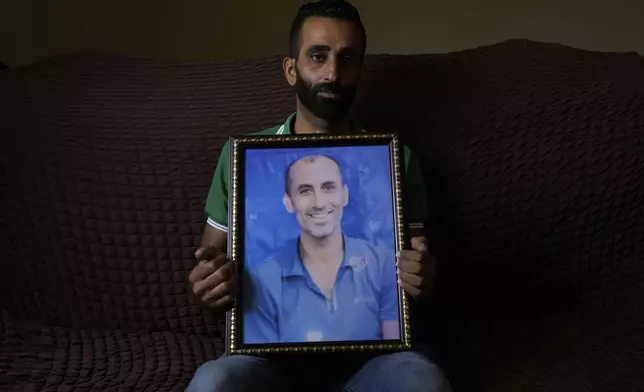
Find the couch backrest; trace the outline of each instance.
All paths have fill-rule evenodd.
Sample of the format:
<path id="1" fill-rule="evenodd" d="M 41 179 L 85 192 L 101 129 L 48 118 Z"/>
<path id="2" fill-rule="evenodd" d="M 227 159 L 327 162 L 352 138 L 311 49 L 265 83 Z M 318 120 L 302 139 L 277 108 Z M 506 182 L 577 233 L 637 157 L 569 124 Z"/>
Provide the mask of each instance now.
<path id="1" fill-rule="evenodd" d="M 355 112 L 367 130 L 398 131 L 423 160 L 432 215 L 429 224 L 434 252 L 441 261 L 436 301 L 458 317 L 516 312 L 537 313 L 546 309 L 578 309 L 577 303 L 592 304 L 635 270 L 637 257 L 642 257 L 643 209 L 642 137 L 644 125 L 644 59 L 636 54 L 598 53 L 527 41 L 508 42 L 445 55 L 369 56 Z M 176 62 L 141 60 L 83 52 L 0 72 L 2 190 L 2 306 L 21 316 L 57 324 L 81 327 L 195 331 L 205 326 L 202 313 L 189 294 L 186 278 L 204 225 L 203 204 L 220 148 L 228 135 L 239 135 L 281 122 L 294 108 L 294 97 L 282 78 L 280 57 L 234 62 Z"/>
<path id="2" fill-rule="evenodd" d="M 244 62 L 179 63 L 150 61 L 87 53 L 52 58 L 25 68 L 6 71 L 1 75 L 2 135 L 2 162 L 7 174 L 3 182 L 3 219 L 1 243 L 6 252 L 2 260 L 5 282 L 3 300 L 12 311 L 52 323 L 85 327 L 139 329 L 192 329 L 203 324 L 201 313 L 188 293 L 187 274 L 194 264 L 194 253 L 204 227 L 204 202 L 220 149 L 228 135 L 239 135 L 282 120 L 294 102 L 280 80 L 278 58 Z"/>

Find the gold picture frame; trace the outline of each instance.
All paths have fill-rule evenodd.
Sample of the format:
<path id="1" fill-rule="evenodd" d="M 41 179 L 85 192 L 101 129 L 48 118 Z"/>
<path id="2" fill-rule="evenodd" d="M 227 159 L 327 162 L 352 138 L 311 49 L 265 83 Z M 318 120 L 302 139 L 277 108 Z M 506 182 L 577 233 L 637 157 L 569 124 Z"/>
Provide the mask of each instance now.
<path id="1" fill-rule="evenodd" d="M 403 180 L 402 155 L 402 147 L 397 134 L 379 134 L 361 133 L 337 135 L 323 134 L 265 136 L 255 135 L 229 139 L 229 191 L 228 253 L 231 259 L 236 261 L 240 278 L 236 306 L 227 313 L 226 351 L 229 355 L 242 354 L 251 355 L 274 354 L 343 352 L 354 351 L 403 351 L 411 348 L 411 337 L 408 300 L 398 281 L 395 267 L 395 253 L 406 247 L 409 236 L 404 223 L 402 185 Z M 387 303 L 386 307 L 382 302 L 378 302 L 370 308 L 374 314 L 378 312 L 380 323 L 365 324 L 365 329 L 361 324 L 357 331 L 379 331 L 380 335 L 374 332 L 374 338 L 357 339 L 349 338 L 321 338 L 323 332 L 307 333 L 307 339 L 298 340 L 287 336 L 287 328 L 296 329 L 299 324 L 311 322 L 310 318 L 321 317 L 322 312 L 310 313 L 311 317 L 302 318 L 281 323 L 278 329 L 282 328 L 275 337 L 260 339 L 252 331 L 266 330 L 255 315 L 268 313 L 256 309 L 258 301 L 250 298 L 260 298 L 259 302 L 264 303 L 261 295 L 272 292 L 272 286 L 268 284 L 258 288 L 258 282 L 247 276 L 267 276 L 272 274 L 254 271 L 261 267 L 249 267 L 247 259 L 257 260 L 249 255 L 251 243 L 247 243 L 247 207 L 250 192 L 261 193 L 261 197 L 277 206 L 278 194 L 270 200 L 264 191 L 250 191 L 249 186 L 257 188 L 257 175 L 260 181 L 274 181 L 248 168 L 261 159 L 265 162 L 270 162 L 269 158 L 261 158 L 262 154 L 293 153 L 294 151 L 310 151 L 309 156 L 322 156 L 321 151 L 337 151 L 336 156 L 346 155 L 348 150 L 359 156 L 361 151 L 376 154 L 387 154 L 388 158 L 387 166 L 390 172 L 381 171 L 380 175 L 389 177 L 389 187 L 391 219 L 391 230 L 384 233 L 391 233 L 392 247 L 386 251 L 391 253 L 392 259 L 388 255 L 379 259 L 383 269 L 378 282 L 381 291 L 377 291 L 378 299 L 386 297 L 381 293 L 387 291 Z M 278 164 L 266 163 L 270 168 L 278 167 L 285 184 L 289 183 L 291 166 L 285 167 Z M 382 320 L 383 308 L 389 309 L 387 314 L 391 315 L 394 291 L 397 317 L 397 324 L 392 320 Z M 358 260 L 355 264 L 373 266 L 377 257 L 368 256 L 351 257 L 351 262 Z M 271 331 L 275 330 L 272 323 L 283 311 L 285 305 L 279 301 L 280 308 L 265 319 L 271 320 Z M 305 299 L 308 294 L 304 293 L 296 298 L 302 302 L 295 306 L 302 312 L 312 307 L 306 307 Z M 355 276 L 364 276 L 356 273 L 358 267 L 353 265 L 349 268 L 354 284 L 358 285 L 360 281 Z M 362 302 L 356 297 L 343 302 L 349 304 L 343 308 L 337 304 L 337 309 L 344 309 Z M 343 263 L 347 256 L 350 237 L 346 237 L 343 243 Z M 347 313 L 351 320 L 373 320 L 373 318 L 356 318 L 362 308 L 358 308 L 358 313 Z M 287 290 L 284 278 L 279 281 L 280 293 Z M 336 226 L 343 230 L 344 221 L 340 212 L 340 220 L 336 222 Z M 330 208 L 321 219 L 333 219 L 328 217 L 334 210 Z M 336 324 L 340 327 L 352 323 L 342 321 Z M 301 249 L 301 234 L 297 238 L 298 244 L 297 249 Z M 327 220 L 323 220 L 317 227 L 325 227 Z M 336 302 L 336 286 L 333 285 L 333 297 Z M 282 198 L 287 194 L 290 185 L 285 185 L 285 193 Z M 343 176 L 338 160 L 334 158 L 341 174 Z M 336 279 L 341 275 L 338 268 Z M 344 330 L 339 332 L 337 336 L 343 335 Z M 303 215 L 308 219 L 314 215 Z M 373 287 L 374 284 L 359 287 Z M 280 298 L 287 298 L 284 293 Z M 354 293 L 359 289 L 353 287 Z M 373 311 L 376 306 L 379 311 Z M 365 170 L 363 164 L 360 169 Z M 385 280 L 390 283 L 381 283 Z M 249 163 L 250 156 L 253 160 Z M 258 200 L 256 195 L 253 200 Z M 277 279 L 270 282 L 278 282 Z M 386 286 L 387 290 L 381 289 Z"/>

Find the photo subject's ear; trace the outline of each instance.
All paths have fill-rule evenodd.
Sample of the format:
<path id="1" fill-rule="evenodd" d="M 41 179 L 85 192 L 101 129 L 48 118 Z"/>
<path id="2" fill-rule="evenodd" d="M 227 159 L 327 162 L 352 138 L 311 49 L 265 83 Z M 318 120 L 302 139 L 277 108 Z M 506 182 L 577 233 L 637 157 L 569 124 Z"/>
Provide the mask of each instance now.
<path id="1" fill-rule="evenodd" d="M 286 209 L 289 213 L 293 213 L 294 211 L 294 210 L 291 199 L 290 198 L 286 193 L 284 193 L 283 198 L 283 203 Z"/>
<path id="2" fill-rule="evenodd" d="M 291 86 L 295 85 L 297 77 L 295 68 L 296 66 L 295 59 L 288 57 L 286 57 L 283 61 L 283 69 L 285 77 L 287 81 Z"/>

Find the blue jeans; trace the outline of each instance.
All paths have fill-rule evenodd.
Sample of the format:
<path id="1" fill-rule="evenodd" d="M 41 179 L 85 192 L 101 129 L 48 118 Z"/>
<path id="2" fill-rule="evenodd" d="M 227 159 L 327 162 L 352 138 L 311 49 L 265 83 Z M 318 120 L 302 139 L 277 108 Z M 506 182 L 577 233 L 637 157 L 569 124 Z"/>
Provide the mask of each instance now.
<path id="1" fill-rule="evenodd" d="M 441 369 L 424 355 L 413 351 L 380 355 L 368 360 L 355 369 L 347 369 L 354 373 L 338 377 L 333 370 L 317 367 L 317 375 L 311 376 L 294 362 L 284 363 L 278 360 L 243 355 L 225 356 L 205 363 L 198 369 L 186 390 L 188 392 L 227 392 L 264 391 L 268 392 L 304 390 L 308 391 L 381 392 L 450 392 L 451 388 Z M 337 361 L 332 362 L 338 366 Z"/>

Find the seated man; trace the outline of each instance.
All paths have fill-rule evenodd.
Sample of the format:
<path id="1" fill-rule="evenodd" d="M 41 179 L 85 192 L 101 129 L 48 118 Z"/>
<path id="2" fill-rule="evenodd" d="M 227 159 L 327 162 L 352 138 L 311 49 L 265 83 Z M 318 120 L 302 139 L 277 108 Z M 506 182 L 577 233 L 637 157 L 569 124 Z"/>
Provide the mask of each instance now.
<path id="1" fill-rule="evenodd" d="M 366 35 L 358 11 L 346 1 L 322 1 L 303 5 L 298 12 L 291 28 L 289 56 L 283 60 L 284 75 L 296 93 L 296 112 L 281 125 L 258 132 L 262 134 L 350 133 L 362 131 L 351 118 L 350 113 L 357 87 L 366 48 Z M 450 387 L 439 367 L 419 350 L 360 358 L 347 353 L 329 360 L 322 356 L 292 360 L 238 355 L 221 357 L 203 364 L 197 371 L 187 389 L 191 392 L 256 391 L 309 391 L 319 386 L 323 390 L 344 390 L 358 392 L 384 392 L 449 391 Z M 199 263 L 191 272 L 189 278 L 193 292 L 205 306 L 215 311 L 225 312 L 233 305 L 238 277 L 234 263 L 226 257 L 228 201 L 228 144 L 222 151 L 206 203 L 207 223 L 202 240 L 202 247 L 195 253 Z M 398 257 L 398 276 L 404 290 L 416 301 L 428 293 L 434 276 L 435 261 L 427 252 L 427 240 L 423 233 L 423 223 L 426 217 L 426 201 L 418 163 L 409 150 L 405 148 L 404 204 L 411 236 L 411 249 L 401 251 Z M 388 328 L 384 316 L 382 325 L 383 335 Z M 319 283 L 320 287 L 329 287 L 323 277 Z"/>

